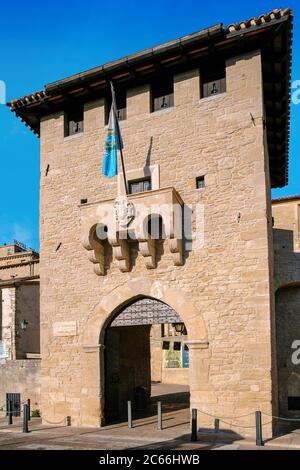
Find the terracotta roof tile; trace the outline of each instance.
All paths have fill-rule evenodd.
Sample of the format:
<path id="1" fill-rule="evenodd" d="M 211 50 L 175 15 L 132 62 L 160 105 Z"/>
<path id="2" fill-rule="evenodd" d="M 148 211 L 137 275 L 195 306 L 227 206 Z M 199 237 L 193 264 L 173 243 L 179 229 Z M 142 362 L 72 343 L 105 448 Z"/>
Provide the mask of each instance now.
<path id="1" fill-rule="evenodd" d="M 274 20 L 276 20 L 284 16 L 292 15 L 291 9 L 287 8 L 283 10 L 279 9 L 275 9 L 271 11 L 271 12 L 267 14 L 263 14 L 258 17 L 254 17 L 247 20 L 242 21 L 238 23 L 233 23 L 227 26 L 227 30 L 229 33 L 238 31 L 263 24 L 268 23 Z"/>
<path id="2" fill-rule="evenodd" d="M 19 99 L 12 100 L 10 104 L 10 107 L 12 111 L 23 106 L 24 106 L 36 103 L 40 103 L 41 101 L 47 97 L 47 94 L 43 90 L 27 95 Z"/>

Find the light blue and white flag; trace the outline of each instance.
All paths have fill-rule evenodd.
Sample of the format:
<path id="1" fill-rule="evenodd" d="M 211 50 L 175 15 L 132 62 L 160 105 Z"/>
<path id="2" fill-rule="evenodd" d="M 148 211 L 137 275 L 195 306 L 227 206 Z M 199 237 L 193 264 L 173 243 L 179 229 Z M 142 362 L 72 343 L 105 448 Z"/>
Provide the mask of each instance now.
<path id="1" fill-rule="evenodd" d="M 102 168 L 102 174 L 110 178 L 115 177 L 118 173 L 117 151 L 124 147 L 123 146 L 122 139 L 120 133 L 119 125 L 117 117 L 117 113 L 116 104 L 113 86 L 111 83 L 112 99 L 112 103 L 109 118 L 108 127 L 106 131 L 105 143 L 104 156 Z"/>

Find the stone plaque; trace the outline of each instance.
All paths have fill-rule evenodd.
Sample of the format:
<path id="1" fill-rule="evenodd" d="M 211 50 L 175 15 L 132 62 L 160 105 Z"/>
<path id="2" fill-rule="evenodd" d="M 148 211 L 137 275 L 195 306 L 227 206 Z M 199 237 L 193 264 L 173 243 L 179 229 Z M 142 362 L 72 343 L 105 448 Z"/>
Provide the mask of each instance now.
<path id="1" fill-rule="evenodd" d="M 75 321 L 69 321 L 67 322 L 57 322 L 53 323 L 53 335 L 56 336 L 73 336 L 77 335 L 77 322 Z"/>

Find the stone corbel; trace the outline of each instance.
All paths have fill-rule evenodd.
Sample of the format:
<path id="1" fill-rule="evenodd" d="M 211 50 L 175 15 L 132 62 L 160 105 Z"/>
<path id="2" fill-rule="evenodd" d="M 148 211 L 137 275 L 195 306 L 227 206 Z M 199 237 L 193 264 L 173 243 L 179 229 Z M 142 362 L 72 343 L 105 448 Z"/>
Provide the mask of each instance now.
<path id="1" fill-rule="evenodd" d="M 124 238 L 120 237 L 120 232 L 118 232 L 114 238 L 109 238 L 109 243 L 111 244 L 113 251 L 113 257 L 117 260 L 119 268 L 121 272 L 128 272 L 130 269 L 130 251 L 128 242 L 127 238 Z"/>
<path id="2" fill-rule="evenodd" d="M 182 239 L 174 238 L 170 238 L 168 244 L 169 242 L 169 249 L 172 255 L 174 266 L 182 266 L 183 264 L 183 241 Z"/>
<path id="3" fill-rule="evenodd" d="M 100 351 L 105 349 L 105 345 L 103 344 L 99 344 L 95 345 L 85 344 L 87 345 L 83 345 L 83 348 L 84 352 L 89 353 L 98 353 Z"/>
<path id="4" fill-rule="evenodd" d="M 152 269 L 156 268 L 156 240 L 149 237 L 146 239 L 139 239 L 139 250 L 144 258 L 145 265 L 147 269 Z"/>
<path id="5" fill-rule="evenodd" d="M 85 249 L 89 251 L 88 258 L 93 263 L 94 267 L 94 272 L 100 276 L 105 275 L 105 252 L 104 247 L 101 241 L 95 239 L 95 227 L 88 232 L 87 237 L 82 240 L 82 244 Z"/>

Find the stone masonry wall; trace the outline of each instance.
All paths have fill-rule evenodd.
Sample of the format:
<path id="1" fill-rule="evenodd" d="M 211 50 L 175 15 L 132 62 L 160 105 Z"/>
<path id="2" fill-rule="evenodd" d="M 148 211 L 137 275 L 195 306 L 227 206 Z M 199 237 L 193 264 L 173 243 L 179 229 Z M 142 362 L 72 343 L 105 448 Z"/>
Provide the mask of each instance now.
<path id="1" fill-rule="evenodd" d="M 15 354 L 15 319 L 16 297 L 16 291 L 13 287 L 11 288 L 1 289 L 1 304 L 0 308 L 1 322 L 1 335 L 0 337 L 5 355 L 8 359 L 16 359 Z"/>
<path id="2" fill-rule="evenodd" d="M 21 393 L 21 402 L 23 402 L 29 398 L 31 401 L 31 410 L 38 409 L 40 410 L 40 366 L 41 360 L 14 360 L 10 361 L 0 361 L 0 412 L 1 412 L 6 402 L 6 393 Z"/>
<path id="3" fill-rule="evenodd" d="M 204 247 L 187 255 L 183 266 L 174 267 L 171 256 L 166 247 L 157 268 L 147 271 L 139 254 L 132 272 L 122 273 L 114 263 L 105 277 L 97 277 L 81 243 L 80 199 L 87 198 L 90 203 L 116 196 L 117 178 L 109 179 L 100 175 L 104 141 L 104 100 L 85 104 L 84 134 L 64 139 L 63 112 L 48 116 L 41 124 L 41 221 L 40 225 L 41 255 L 42 394 L 44 416 L 54 422 L 70 414 L 74 425 L 98 425 L 102 416 L 103 358 L 98 348 L 83 348 L 83 338 L 97 304 L 107 295 L 114 304 L 116 288 L 126 290 L 130 282 L 136 281 L 141 290 L 149 282 L 156 283 L 157 293 L 169 288 L 174 291 L 182 311 L 178 312 L 186 323 L 187 310 L 180 300 L 186 295 L 198 313 L 190 322 L 193 337 L 197 339 L 197 324 L 202 318 L 206 325 L 209 348 L 197 348 L 195 341 L 191 347 L 190 387 L 192 406 L 220 417 L 242 415 L 260 409 L 272 414 L 271 341 L 272 306 L 271 302 L 269 240 L 272 219 L 268 203 L 269 189 L 264 141 L 261 59 L 259 51 L 226 61 L 227 90 L 225 94 L 200 100 L 199 72 L 195 70 L 175 76 L 175 107 L 155 113 L 149 113 L 150 89 L 146 86 L 128 90 L 127 120 L 121 123 L 127 170 L 142 169 L 145 163 L 160 166 L 160 188 L 174 186 L 186 204 L 204 204 Z M 76 322 L 76 331 L 65 337 L 54 334 L 53 322 Z M 196 190 L 195 177 L 205 174 L 205 189 Z M 238 425 L 254 425 L 253 415 L 239 420 Z M 271 424 L 264 425 L 264 436 L 271 435 Z M 236 432 L 245 433 L 245 429 L 235 427 Z M 44 176 L 48 164 L 50 172 Z M 256 119 L 254 126 L 250 114 Z"/>
<path id="4" fill-rule="evenodd" d="M 39 275 L 39 260 L 29 261 L 24 256 L 25 262 L 21 263 L 22 257 L 18 256 L 12 256 L 5 258 L 0 258 L 0 280 L 6 280 L 17 279 L 26 277 L 37 276 Z"/>

